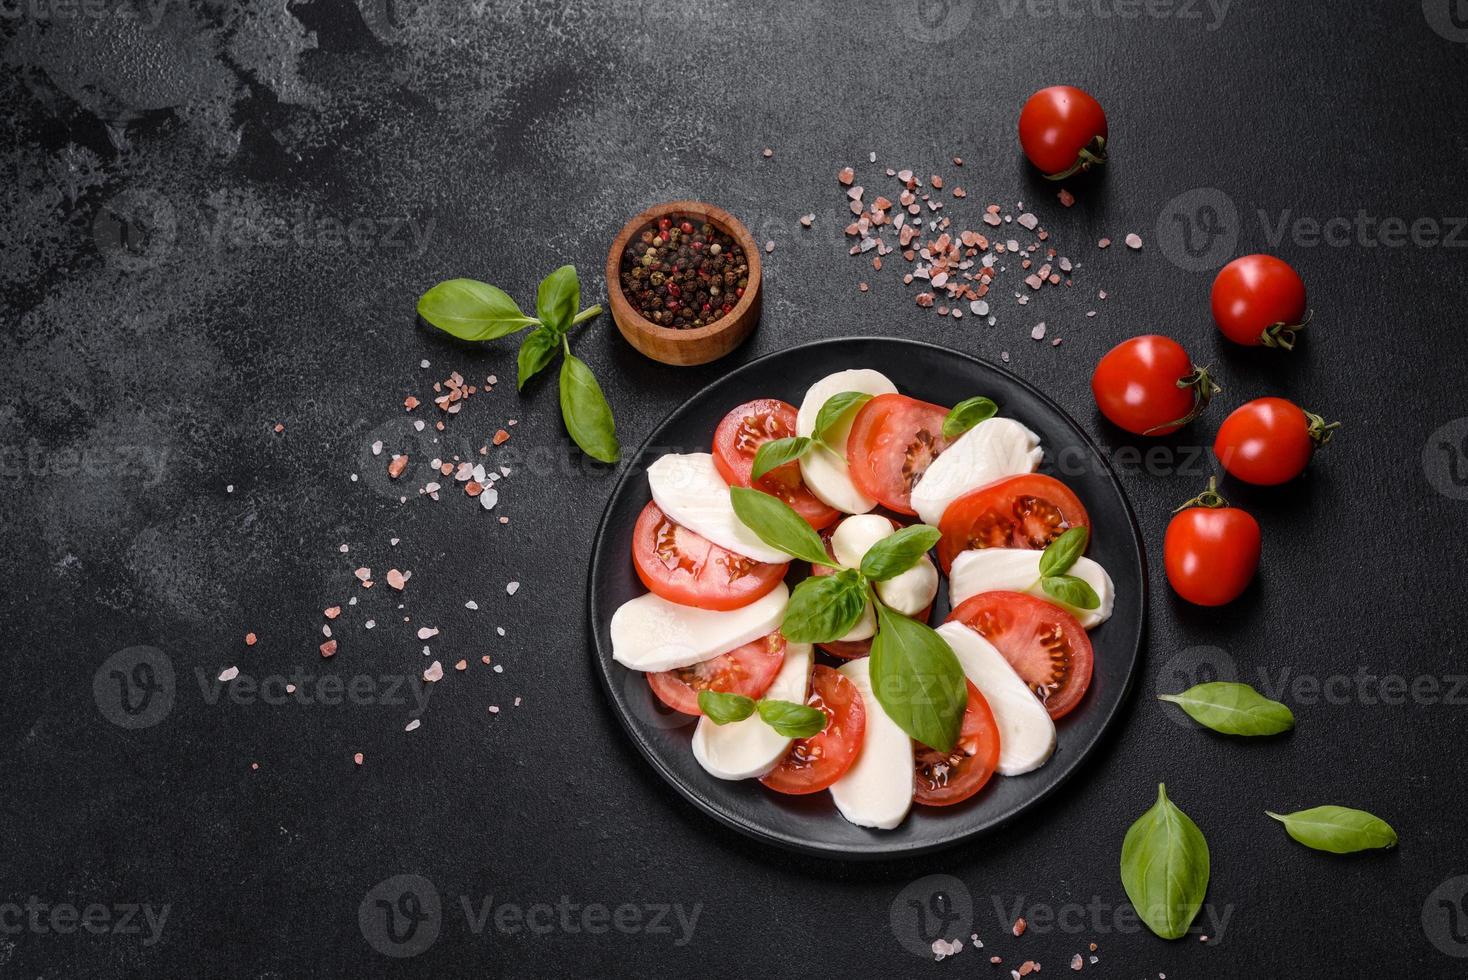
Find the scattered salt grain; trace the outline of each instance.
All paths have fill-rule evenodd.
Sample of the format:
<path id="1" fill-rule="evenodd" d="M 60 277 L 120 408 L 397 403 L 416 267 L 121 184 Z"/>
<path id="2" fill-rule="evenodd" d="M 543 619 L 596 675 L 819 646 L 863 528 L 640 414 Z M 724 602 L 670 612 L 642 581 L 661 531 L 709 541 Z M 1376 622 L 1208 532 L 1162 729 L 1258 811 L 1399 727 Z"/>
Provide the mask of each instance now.
<path id="1" fill-rule="evenodd" d="M 514 596 L 520 587 L 520 582 L 516 581 L 512 581 L 507 584 L 506 589 L 507 595 Z"/>
<path id="2" fill-rule="evenodd" d="M 370 630 L 374 628 L 376 624 L 374 619 L 368 619 L 364 624 L 364 628 Z"/>
<path id="3" fill-rule="evenodd" d="M 253 631 L 246 634 L 244 639 L 247 646 L 254 646 L 258 640 L 257 636 Z"/>
<path id="4" fill-rule="evenodd" d="M 417 637 L 420 641 L 427 640 L 439 635 L 439 629 L 434 627 L 421 627 L 417 632 Z"/>
<path id="5" fill-rule="evenodd" d="M 330 639 L 320 645 L 320 650 L 322 658 L 330 658 L 336 654 L 338 647 L 338 641 L 334 639 Z"/>
<path id="6" fill-rule="evenodd" d="M 1097 248 L 1104 249 L 1110 246 L 1111 240 L 1108 238 L 1103 237 L 1097 241 Z"/>
<path id="7" fill-rule="evenodd" d="M 472 610 L 478 610 L 479 606 L 474 600 L 470 600 L 465 602 L 465 608 Z"/>
<path id="8" fill-rule="evenodd" d="M 498 490 L 492 486 L 483 488 L 479 495 L 479 500 L 483 509 L 490 510 L 498 503 Z"/>
<path id="9" fill-rule="evenodd" d="M 506 635 L 506 630 L 502 627 L 496 627 L 496 632 L 498 636 L 502 637 Z"/>
<path id="10" fill-rule="evenodd" d="M 1044 338 L 1046 331 L 1046 324 L 1043 322 L 1037 324 L 1032 328 L 1031 335 L 1032 339 L 1038 341 Z"/>
<path id="11" fill-rule="evenodd" d="M 239 676 L 239 669 L 235 665 L 222 671 L 218 676 L 218 680 L 223 683 L 229 682 L 235 679 Z"/>
<path id="12" fill-rule="evenodd" d="M 488 707 L 489 713 L 494 714 L 498 714 L 500 710 L 497 705 L 492 705 Z"/>
<path id="13" fill-rule="evenodd" d="M 434 660 L 430 666 L 423 671 L 423 680 L 431 683 L 436 682 L 442 679 L 444 673 L 441 664 L 438 660 Z"/>
<path id="14" fill-rule="evenodd" d="M 1134 250 L 1140 250 L 1143 245 L 1141 237 L 1135 233 L 1131 233 L 1126 236 L 1125 242 L 1128 247 Z"/>
<path id="15" fill-rule="evenodd" d="M 362 752 L 358 752 L 353 755 L 354 765 L 360 766 L 363 764 L 364 756 Z"/>
<path id="16" fill-rule="evenodd" d="M 405 727 L 405 732 L 411 732 L 416 730 L 421 726 L 421 719 L 412 719 Z"/>
<path id="17" fill-rule="evenodd" d="M 379 456 L 383 449 L 383 442 L 380 440 L 375 440 L 371 448 L 374 456 Z"/>

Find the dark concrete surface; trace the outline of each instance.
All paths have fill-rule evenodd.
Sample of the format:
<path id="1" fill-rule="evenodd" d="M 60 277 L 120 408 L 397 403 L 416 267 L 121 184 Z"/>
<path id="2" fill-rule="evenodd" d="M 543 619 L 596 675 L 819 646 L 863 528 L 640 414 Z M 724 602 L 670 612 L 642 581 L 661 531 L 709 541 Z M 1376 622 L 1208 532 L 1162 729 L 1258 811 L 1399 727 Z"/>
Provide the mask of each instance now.
<path id="1" fill-rule="evenodd" d="M 1468 959 L 1463 588 L 1468 471 L 1465 359 L 1468 12 L 1452 0 L 1336 4 L 1117 0 L 823 3 L 213 3 L 16 0 L 0 20 L 4 218 L 0 225 L 3 490 L 0 494 L 0 975 L 14 977 L 997 975 L 1031 958 L 1056 977 L 1093 941 L 1100 959 L 1083 976 L 1463 976 Z M 572 261 L 597 299 L 606 247 L 624 219 L 650 203 L 686 195 L 720 202 L 767 240 L 765 318 L 751 341 L 723 363 L 681 371 L 646 362 L 600 317 L 574 344 L 603 382 L 629 449 L 686 396 L 736 363 L 804 340 L 868 332 L 913 337 L 998 359 L 1054 396 L 1114 455 L 1151 550 L 1151 629 L 1133 701 L 1095 766 L 1034 817 L 971 846 L 916 860 L 857 867 L 789 856 L 734 836 L 676 798 L 623 740 L 589 668 L 584 621 L 585 552 L 613 475 L 566 449 L 552 382 L 478 393 L 439 438 L 409 430 L 401 401 L 449 375 L 513 377 L 513 344 L 462 345 L 415 322 L 414 299 L 439 278 L 476 275 L 529 302 L 542 274 Z M 942 173 L 970 192 L 945 213 L 975 220 L 984 203 L 1026 201 L 1080 269 L 1021 309 L 999 288 L 994 328 L 917 309 L 910 289 L 847 254 L 836 168 L 850 162 L 875 189 L 883 166 Z M 1170 510 L 1206 482 L 1206 446 L 1225 409 L 1276 392 L 1346 424 L 1302 481 L 1274 492 L 1226 488 L 1265 528 L 1260 582 L 1231 608 L 1202 612 L 1174 601 L 1160 572 L 1160 541 Z M 1096 357 L 1122 338 L 1154 329 L 1179 337 L 1227 388 L 1211 416 L 1146 458 L 1096 415 L 1086 383 Z M 1116 868 L 1122 836 L 1162 782 L 1208 836 L 1214 872 L 1198 940 L 1160 941 L 1131 920 Z M 1292 357 L 1224 348 L 1206 311 L 1211 271 L 1233 253 L 1281 253 L 1308 281 L 1316 326 Z M 1023 165 L 1012 134 L 1018 108 L 1033 89 L 1060 80 L 1088 87 L 1111 115 L 1113 162 L 1068 211 Z M 512 470 L 490 515 L 455 491 L 401 504 L 372 442 L 427 456 L 471 451 L 513 417 Z M 1201 677 L 1233 673 L 1293 704 L 1296 732 L 1244 743 L 1199 731 L 1153 699 Z M 1263 815 L 1332 802 L 1372 809 L 1401 833 L 1396 851 L 1342 858 L 1302 849 Z M 986 946 L 924 965 L 915 909 Z M 420 711 L 421 625 L 448 673 Z M 334 625 L 341 652 L 322 662 L 322 609 L 358 595 Z M 390 565 L 415 573 L 401 596 L 384 584 Z M 1094 246 L 1136 231 L 1144 250 Z M 1059 348 L 1028 339 L 1042 319 Z"/>

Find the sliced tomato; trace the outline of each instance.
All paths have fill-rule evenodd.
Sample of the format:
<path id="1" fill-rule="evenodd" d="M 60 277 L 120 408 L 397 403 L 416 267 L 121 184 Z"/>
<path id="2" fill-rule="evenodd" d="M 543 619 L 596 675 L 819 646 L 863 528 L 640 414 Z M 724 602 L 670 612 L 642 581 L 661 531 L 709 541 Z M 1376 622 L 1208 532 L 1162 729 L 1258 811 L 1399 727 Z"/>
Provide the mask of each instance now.
<path id="1" fill-rule="evenodd" d="M 1042 599 L 1023 593 L 996 591 L 973 596 L 955 608 L 947 619 L 964 623 L 988 640 L 1005 658 L 1045 706 L 1052 719 L 1059 719 L 1072 710 L 1081 700 L 1090 684 L 1094 657 L 1092 646 L 1085 631 L 1070 613 Z"/>
<path id="2" fill-rule="evenodd" d="M 727 610 L 742 607 L 771 592 L 784 577 L 788 564 L 762 563 L 719 547 L 696 533 L 671 521 L 653 502 L 649 502 L 640 515 L 633 531 L 633 559 L 638 576 L 649 590 L 670 602 L 712 610 Z"/>
<path id="3" fill-rule="evenodd" d="M 963 717 L 959 740 L 952 753 L 942 753 L 914 740 L 914 799 L 916 803 L 933 806 L 945 806 L 958 803 L 974 795 L 989 781 L 996 768 L 1000 751 L 1000 734 L 988 702 L 972 682 L 968 682 L 968 700 Z"/>
<path id="4" fill-rule="evenodd" d="M 816 645 L 824 652 L 841 659 L 857 659 L 870 654 L 871 639 L 846 641 L 833 641 Z M 812 574 L 816 576 L 834 574 L 837 570 L 828 566 L 812 565 Z M 828 529 L 820 534 L 826 546 L 827 553 L 835 557 L 830 544 L 831 533 L 835 529 Z M 915 618 L 920 622 L 926 623 L 931 614 L 932 603 Z M 898 522 L 892 521 L 894 528 L 898 526 Z"/>
<path id="5" fill-rule="evenodd" d="M 672 710 L 691 715 L 702 715 L 697 699 L 700 691 L 709 690 L 738 694 L 757 699 L 765 693 L 773 682 L 784 661 L 786 642 L 780 633 L 776 632 L 713 659 L 688 667 L 648 674 L 648 681 L 655 695 Z"/>
<path id="6" fill-rule="evenodd" d="M 911 507 L 911 492 L 928 467 L 949 444 L 941 430 L 949 409 L 898 394 L 883 394 L 870 399 L 857 413 L 847 443 L 848 462 L 851 479 L 862 492 L 892 510 L 909 515 L 917 513 Z"/>
<path id="7" fill-rule="evenodd" d="M 793 406 L 777 399 L 758 399 L 737 406 L 726 415 L 716 428 L 713 445 L 714 462 L 721 476 L 732 485 L 750 487 L 755 453 L 764 442 L 796 436 L 797 409 Z M 841 512 L 821 502 L 804 484 L 798 462 L 791 462 L 772 470 L 757 481 L 757 488 L 782 500 L 815 528 L 824 528 L 837 520 Z"/>
<path id="8" fill-rule="evenodd" d="M 1006 478 L 971 491 L 959 497 L 948 506 L 939 522 L 942 537 L 936 550 L 943 572 L 948 572 L 955 557 L 964 550 L 989 547 L 1042 549 L 1067 529 L 1074 526 L 1090 526 L 1088 514 L 1076 495 L 1062 482 L 1042 474 L 1027 474 Z"/>
<path id="9" fill-rule="evenodd" d="M 769 788 L 783 794 L 802 795 L 826 789 L 846 773 L 862 749 L 865 726 L 865 709 L 859 692 L 854 684 L 836 670 L 824 665 L 817 665 L 813 669 L 811 691 L 806 703 L 824 712 L 828 718 L 826 728 L 814 736 L 795 740 L 784 760 L 760 781 Z"/>

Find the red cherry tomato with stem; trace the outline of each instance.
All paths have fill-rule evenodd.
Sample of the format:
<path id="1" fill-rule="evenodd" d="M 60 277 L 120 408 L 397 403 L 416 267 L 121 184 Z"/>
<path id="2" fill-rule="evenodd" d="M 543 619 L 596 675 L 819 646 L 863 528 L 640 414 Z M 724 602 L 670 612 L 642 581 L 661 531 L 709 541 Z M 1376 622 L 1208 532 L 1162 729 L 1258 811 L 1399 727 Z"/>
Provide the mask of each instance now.
<path id="1" fill-rule="evenodd" d="M 1220 330 L 1229 339 L 1242 345 L 1278 347 L 1291 351 L 1295 345 L 1297 335 L 1310 321 L 1306 290 L 1301 277 L 1289 264 L 1271 255 L 1254 254 L 1235 259 L 1221 269 L 1211 288 L 1211 305 L 1213 317 Z"/>
<path id="2" fill-rule="evenodd" d="M 1195 419 L 1203 412 L 1211 398 L 1221 390 L 1212 380 L 1206 368 L 1195 364 L 1181 345 L 1170 338 L 1159 335 L 1142 335 L 1122 342 L 1102 357 L 1093 372 L 1091 387 L 1098 408 L 1106 418 L 1128 432 L 1148 436 L 1160 436 L 1174 432 Z"/>
<path id="3" fill-rule="evenodd" d="M 1210 479 L 1208 489 L 1176 511 L 1167 528 L 1164 543 L 1164 566 L 1170 585 L 1180 597 L 1196 605 L 1212 607 L 1224 605 L 1239 597 L 1255 576 L 1261 553 L 1261 532 L 1257 521 L 1245 511 L 1229 506 L 1216 489 L 1216 479 Z"/>
<path id="4" fill-rule="evenodd" d="M 1084 90 L 1071 86 L 1049 86 L 1033 94 L 1026 102 L 1020 115 L 1018 129 L 1021 146 L 1027 158 L 1051 180 L 1060 180 L 1105 163 L 1108 128 L 1105 114 L 1099 102 Z"/>
<path id="5" fill-rule="evenodd" d="M 1214 445 L 1214 453 L 1230 475 L 1247 483 L 1269 486 L 1281 484 L 1297 477 L 1307 466 L 1315 449 L 1328 443 L 1340 426 L 1339 422 L 1331 423 L 1283 398 L 1267 397 L 1248 402 L 1231 413 L 1220 426 Z"/>

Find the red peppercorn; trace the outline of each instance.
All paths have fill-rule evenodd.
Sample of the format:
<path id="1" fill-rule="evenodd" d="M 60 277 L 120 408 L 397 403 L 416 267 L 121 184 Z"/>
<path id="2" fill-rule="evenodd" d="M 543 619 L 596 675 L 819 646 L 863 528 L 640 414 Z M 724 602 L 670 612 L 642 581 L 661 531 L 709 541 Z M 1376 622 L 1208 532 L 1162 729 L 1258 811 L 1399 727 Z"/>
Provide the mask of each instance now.
<path id="1" fill-rule="evenodd" d="M 680 230 L 685 234 L 692 234 L 693 230 L 693 226 L 690 222 L 684 221 L 680 226 Z"/>
<path id="2" fill-rule="evenodd" d="M 660 230 L 668 230 L 671 226 L 671 220 L 665 217 L 658 220 L 658 226 Z"/>
<path id="3" fill-rule="evenodd" d="M 742 298 L 744 294 L 744 287 L 741 286 L 736 289 L 736 297 Z"/>
<path id="4" fill-rule="evenodd" d="M 679 302 L 675 299 L 668 299 L 664 305 L 668 311 L 676 311 L 679 307 Z"/>

